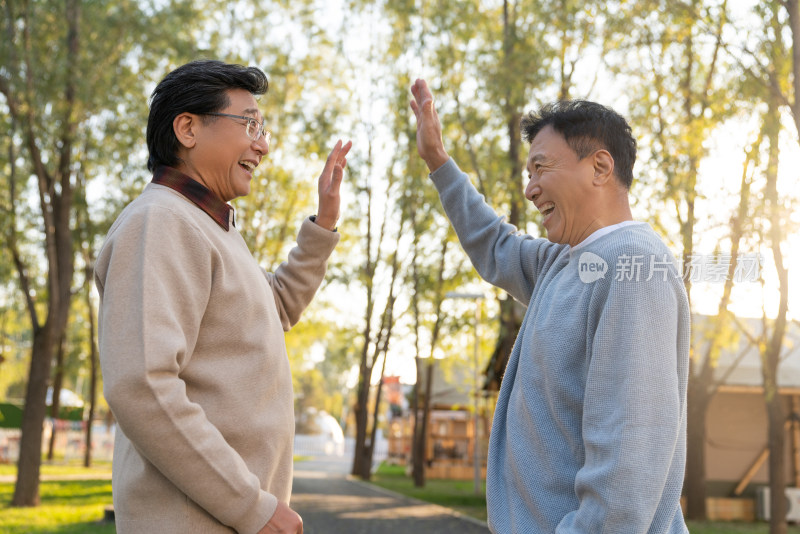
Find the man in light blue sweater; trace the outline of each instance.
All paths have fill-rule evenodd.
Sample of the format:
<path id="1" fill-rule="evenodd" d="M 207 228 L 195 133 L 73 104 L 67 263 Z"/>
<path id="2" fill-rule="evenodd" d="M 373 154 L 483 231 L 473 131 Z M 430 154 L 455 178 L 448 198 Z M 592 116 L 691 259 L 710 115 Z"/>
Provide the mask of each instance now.
<path id="1" fill-rule="evenodd" d="M 419 154 L 425 161 L 444 208 L 464 248 L 480 275 L 528 307 L 502 381 L 491 432 L 487 476 L 488 523 L 493 533 L 671 534 L 687 532 L 679 502 L 684 474 L 686 446 L 686 398 L 690 327 L 688 299 L 672 254 L 648 224 L 633 221 L 628 200 L 637 146 L 626 120 L 609 108 L 587 101 L 562 102 L 527 115 L 520 124 L 524 139 L 531 144 L 526 166 L 530 179 L 524 194 L 542 214 L 547 240 L 520 234 L 492 210 L 445 151 L 431 92 L 423 80 L 417 80 L 412 88 Z"/>

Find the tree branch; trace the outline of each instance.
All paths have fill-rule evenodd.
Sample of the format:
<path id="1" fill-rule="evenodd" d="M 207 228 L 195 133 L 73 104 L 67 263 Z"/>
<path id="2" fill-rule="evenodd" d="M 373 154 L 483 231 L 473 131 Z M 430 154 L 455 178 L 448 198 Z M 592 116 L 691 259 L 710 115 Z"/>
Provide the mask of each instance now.
<path id="1" fill-rule="evenodd" d="M 481 193 L 488 198 L 489 197 L 483 177 L 483 173 L 481 171 L 481 167 L 478 163 L 477 155 L 471 140 L 471 135 L 468 129 L 461 113 L 461 107 L 457 89 L 454 93 L 454 100 L 456 104 L 456 115 L 462 130 L 465 136 L 465 143 L 472 167 L 478 181 Z"/>
<path id="2" fill-rule="evenodd" d="M 9 173 L 9 211 L 10 227 L 8 231 L 6 240 L 9 249 L 12 255 L 13 261 L 19 277 L 21 290 L 24 296 L 33 331 L 35 332 L 39 330 L 40 326 L 33 296 L 31 291 L 30 280 L 27 274 L 27 269 L 20 253 L 16 238 L 17 234 L 16 227 L 17 216 L 16 209 L 16 157 L 14 149 L 14 134 L 16 121 L 12 115 L 11 122 L 11 130 L 12 134 L 9 137 L 8 159 L 10 168 Z"/>

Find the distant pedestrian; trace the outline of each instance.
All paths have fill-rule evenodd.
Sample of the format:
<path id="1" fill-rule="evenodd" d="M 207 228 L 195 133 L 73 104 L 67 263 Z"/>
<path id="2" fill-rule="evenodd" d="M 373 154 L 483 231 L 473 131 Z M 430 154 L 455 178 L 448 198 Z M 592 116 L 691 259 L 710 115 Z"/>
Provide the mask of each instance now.
<path id="1" fill-rule="evenodd" d="M 686 454 L 686 397 L 690 324 L 688 301 L 674 258 L 657 234 L 645 223 L 633 221 L 628 199 L 637 147 L 627 122 L 611 109 L 588 101 L 560 102 L 525 116 L 520 124 L 524 139 L 531 143 L 527 161 L 529 180 L 524 194 L 542 214 L 547 240 L 521 234 L 491 209 L 445 151 L 432 95 L 423 79 L 415 81 L 411 105 L 417 120 L 417 145 L 447 215 L 479 275 L 528 307 L 508 363 L 500 390 L 491 431 L 487 475 L 488 523 L 494 533 L 536 533 L 686 534 L 680 501 Z"/>
<path id="2" fill-rule="evenodd" d="M 153 91 L 147 128 L 148 166 L 154 176 L 141 195 L 126 207 L 112 226 L 96 262 L 96 283 L 100 296 L 100 350 L 105 396 L 118 423 L 113 464 L 113 497 L 118 533 L 302 533 L 302 519 L 288 505 L 291 492 L 294 424 L 292 384 L 283 333 L 297 322 L 324 278 L 327 259 L 340 238 L 335 230 L 340 208 L 339 190 L 350 144 L 336 143 L 319 178 L 319 212 L 303 222 L 287 261 L 270 274 L 256 263 L 238 230 L 230 200 L 249 193 L 254 171 L 269 151 L 270 136 L 255 98 L 269 88 L 265 74 L 256 68 L 203 60 L 183 65 L 167 75 Z"/>

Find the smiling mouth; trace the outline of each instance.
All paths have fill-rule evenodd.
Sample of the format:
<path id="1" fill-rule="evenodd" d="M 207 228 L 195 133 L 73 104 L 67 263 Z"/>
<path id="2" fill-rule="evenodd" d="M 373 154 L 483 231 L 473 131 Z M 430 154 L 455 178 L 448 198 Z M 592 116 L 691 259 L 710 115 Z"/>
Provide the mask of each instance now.
<path id="1" fill-rule="evenodd" d="M 546 221 L 555 209 L 555 203 L 549 202 L 544 204 L 538 208 L 543 217 L 542 224 Z"/>
<path id="2" fill-rule="evenodd" d="M 255 170 L 256 165 L 251 162 L 247 161 L 240 161 L 239 164 L 242 168 L 244 168 L 247 172 L 251 173 Z"/>

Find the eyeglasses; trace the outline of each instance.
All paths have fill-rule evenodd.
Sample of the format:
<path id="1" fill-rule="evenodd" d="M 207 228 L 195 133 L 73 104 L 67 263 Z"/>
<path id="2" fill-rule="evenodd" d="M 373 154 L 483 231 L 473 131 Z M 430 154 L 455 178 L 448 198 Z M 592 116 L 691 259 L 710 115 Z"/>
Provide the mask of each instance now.
<path id="1" fill-rule="evenodd" d="M 246 120 L 246 134 L 252 141 L 257 141 L 263 136 L 268 146 L 270 144 L 271 136 L 271 132 L 266 129 L 264 122 L 260 122 L 251 117 L 224 113 L 208 112 L 203 115 L 219 116 L 228 117 L 228 118 Z"/>

